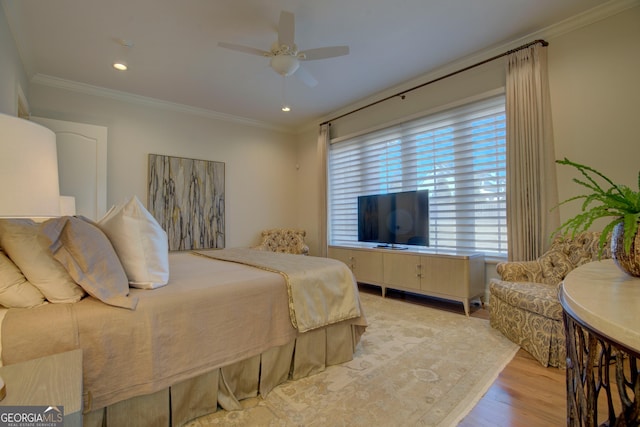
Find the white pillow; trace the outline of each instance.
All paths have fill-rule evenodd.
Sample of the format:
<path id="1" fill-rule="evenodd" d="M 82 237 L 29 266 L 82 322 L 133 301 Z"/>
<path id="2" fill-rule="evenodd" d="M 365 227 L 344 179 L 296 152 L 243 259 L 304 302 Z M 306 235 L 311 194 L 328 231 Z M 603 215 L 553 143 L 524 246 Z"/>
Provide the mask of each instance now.
<path id="1" fill-rule="evenodd" d="M 126 204 L 112 207 L 103 218 L 98 221 L 98 225 L 110 240 L 123 266 L 129 281 L 130 286 L 143 289 L 154 289 L 166 285 L 169 280 L 168 239 L 166 233 L 152 215 L 146 209 L 135 195 Z"/>

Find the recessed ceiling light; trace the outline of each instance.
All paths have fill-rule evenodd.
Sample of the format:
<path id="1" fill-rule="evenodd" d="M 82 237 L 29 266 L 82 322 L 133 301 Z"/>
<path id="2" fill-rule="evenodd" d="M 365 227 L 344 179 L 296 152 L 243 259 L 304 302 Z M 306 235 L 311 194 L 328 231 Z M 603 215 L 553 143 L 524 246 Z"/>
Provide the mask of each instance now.
<path id="1" fill-rule="evenodd" d="M 119 62 L 117 62 L 113 64 L 113 67 L 117 70 L 122 71 L 126 71 L 128 68 L 126 64 Z"/>
<path id="2" fill-rule="evenodd" d="M 283 112 L 287 112 L 291 111 L 291 108 L 289 106 L 285 105 L 283 105 L 281 109 Z"/>

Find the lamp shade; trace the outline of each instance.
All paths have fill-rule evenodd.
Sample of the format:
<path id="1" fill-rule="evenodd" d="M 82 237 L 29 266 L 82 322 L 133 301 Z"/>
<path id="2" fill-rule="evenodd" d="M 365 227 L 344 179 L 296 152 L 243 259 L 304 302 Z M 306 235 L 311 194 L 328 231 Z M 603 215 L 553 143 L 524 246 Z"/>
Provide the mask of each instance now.
<path id="1" fill-rule="evenodd" d="M 60 216 L 60 201 L 56 141 L 55 134 L 50 130 L 38 124 L 10 115 L 0 114 L 0 217 L 27 218 L 38 218 Z"/>

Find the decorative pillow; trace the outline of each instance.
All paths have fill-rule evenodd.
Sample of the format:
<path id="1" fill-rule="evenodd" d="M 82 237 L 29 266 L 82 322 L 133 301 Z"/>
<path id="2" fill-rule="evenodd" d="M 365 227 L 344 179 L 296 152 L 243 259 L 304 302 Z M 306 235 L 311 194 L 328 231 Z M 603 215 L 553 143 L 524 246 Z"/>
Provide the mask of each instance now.
<path id="1" fill-rule="evenodd" d="M 0 250 L 0 305 L 9 308 L 26 308 L 36 306 L 44 303 L 44 297 L 40 291 L 27 280 L 17 266 Z"/>
<path id="2" fill-rule="evenodd" d="M 42 229 L 52 242 L 50 248 L 55 259 L 64 266 L 72 278 L 89 294 L 107 304 L 130 309 L 134 309 L 137 304 L 137 298 L 127 297 L 129 293 L 129 287 L 127 278 L 123 268 L 109 240 L 101 230 L 93 223 L 87 219 L 66 216 L 49 220 L 42 224 Z"/>
<path id="3" fill-rule="evenodd" d="M 559 284 L 573 268 L 568 256 L 559 250 L 549 250 L 539 257 L 537 260 L 540 266 L 541 276 L 538 280 L 542 283 L 553 285 Z"/>
<path id="4" fill-rule="evenodd" d="M 76 284 L 61 264 L 55 260 L 49 249 L 50 242 L 46 236 L 41 233 L 40 226 L 31 220 L 11 219 L 1 219 L 0 224 L 0 245 L 9 257 L 22 272 L 29 282 L 39 289 L 46 299 L 53 303 L 71 303 L 79 301 L 85 294 L 82 288 Z"/>
<path id="5" fill-rule="evenodd" d="M 151 214 L 142 204 L 135 195 L 127 204 L 112 207 L 103 218 L 98 221 L 98 225 L 110 240 L 123 266 L 131 286 L 136 288 L 147 289 L 154 289 L 166 285 L 169 279 L 168 244 L 167 234 Z"/>

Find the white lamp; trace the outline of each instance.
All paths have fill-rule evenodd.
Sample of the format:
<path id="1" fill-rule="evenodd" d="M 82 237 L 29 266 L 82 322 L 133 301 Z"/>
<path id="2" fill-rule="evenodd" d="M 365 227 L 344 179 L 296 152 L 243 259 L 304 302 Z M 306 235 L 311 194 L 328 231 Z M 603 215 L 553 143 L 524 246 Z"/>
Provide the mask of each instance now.
<path id="1" fill-rule="evenodd" d="M 0 114 L 0 217 L 21 218 L 46 218 L 60 215 L 60 203 L 56 141 L 55 134 L 50 130 L 42 126 L 14 116 Z M 4 382 L 0 377 L 0 401 L 6 396 L 6 388 Z"/>
<path id="2" fill-rule="evenodd" d="M 0 114 L 0 217 L 23 218 L 44 218 L 60 216 L 60 201 L 56 141 L 55 134 L 50 130 L 38 124 L 10 115 Z"/>

